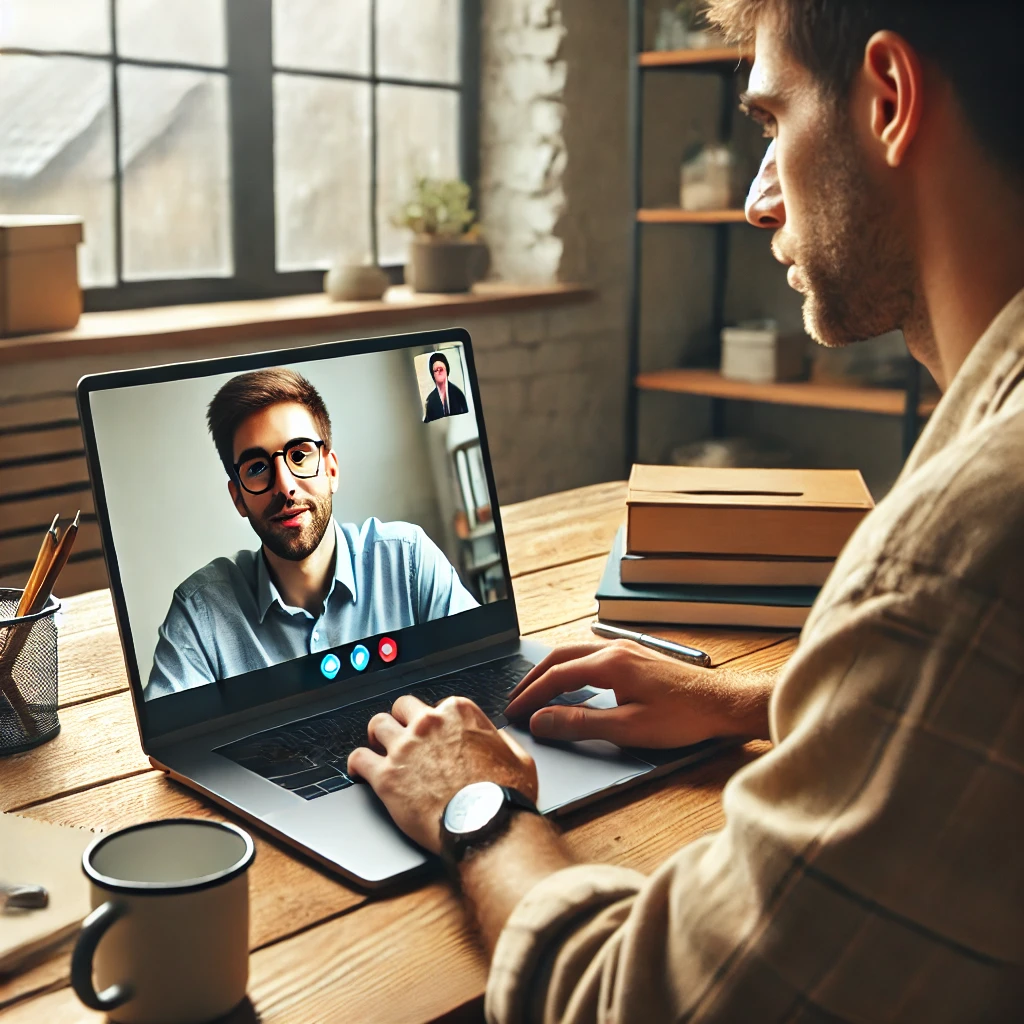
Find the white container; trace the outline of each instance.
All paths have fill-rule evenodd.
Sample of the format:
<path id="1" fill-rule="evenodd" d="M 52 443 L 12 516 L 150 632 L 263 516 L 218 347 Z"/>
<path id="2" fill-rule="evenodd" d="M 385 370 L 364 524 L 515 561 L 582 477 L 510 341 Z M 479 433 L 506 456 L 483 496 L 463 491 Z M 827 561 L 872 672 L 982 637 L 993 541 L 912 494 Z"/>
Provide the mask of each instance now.
<path id="1" fill-rule="evenodd" d="M 724 328 L 721 333 L 721 372 L 723 377 L 757 383 L 801 379 L 805 374 L 806 338 L 804 334 L 780 334 L 774 322 L 760 322 Z"/>

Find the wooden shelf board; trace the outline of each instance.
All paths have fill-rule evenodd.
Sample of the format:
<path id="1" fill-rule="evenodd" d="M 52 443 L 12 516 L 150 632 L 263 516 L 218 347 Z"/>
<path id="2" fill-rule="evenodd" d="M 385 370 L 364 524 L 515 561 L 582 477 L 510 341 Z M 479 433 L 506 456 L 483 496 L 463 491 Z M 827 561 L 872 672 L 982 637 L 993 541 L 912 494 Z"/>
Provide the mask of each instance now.
<path id="1" fill-rule="evenodd" d="M 689 49 L 669 51 L 649 51 L 641 52 L 638 58 L 640 66 L 649 68 L 717 64 L 740 64 L 745 58 L 743 52 L 737 47 L 720 47 L 703 49 Z"/>
<path id="2" fill-rule="evenodd" d="M 746 219 L 744 211 L 740 209 L 701 211 L 689 211 L 674 207 L 664 208 L 645 208 L 637 211 L 637 221 L 644 223 L 678 223 L 701 224 L 720 224 L 745 223 Z"/>
<path id="3" fill-rule="evenodd" d="M 69 357 L 119 354 L 159 349 L 175 349 L 294 336 L 416 323 L 432 318 L 456 322 L 467 316 L 503 315 L 591 300 L 594 292 L 576 284 L 518 285 L 502 282 L 478 283 L 469 294 L 418 294 L 403 286 L 391 287 L 381 301 L 334 302 L 323 293 L 246 301 L 183 305 L 137 310 L 85 313 L 76 328 L 61 332 L 0 338 L 0 365 Z"/>
<path id="4" fill-rule="evenodd" d="M 754 383 L 724 378 L 717 371 L 704 369 L 669 369 L 638 374 L 635 385 L 642 390 L 675 392 L 727 399 L 866 412 L 897 416 L 903 414 L 904 394 L 903 390 L 843 385 L 822 384 L 811 381 Z M 928 415 L 936 405 L 936 398 L 928 398 L 919 403 L 919 415 Z"/>

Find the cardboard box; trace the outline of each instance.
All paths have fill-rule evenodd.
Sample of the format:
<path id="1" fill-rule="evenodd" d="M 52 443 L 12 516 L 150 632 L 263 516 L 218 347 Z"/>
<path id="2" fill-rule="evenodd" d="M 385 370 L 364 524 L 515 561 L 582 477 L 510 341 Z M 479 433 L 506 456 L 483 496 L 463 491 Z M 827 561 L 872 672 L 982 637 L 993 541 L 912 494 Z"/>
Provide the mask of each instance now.
<path id="1" fill-rule="evenodd" d="M 724 328 L 721 332 L 721 372 L 723 377 L 758 383 L 800 379 L 805 376 L 806 336 L 802 334 L 780 334 L 776 325 L 769 323 L 753 323 Z"/>
<path id="2" fill-rule="evenodd" d="M 0 219 L 0 336 L 70 329 L 78 323 L 82 310 L 82 295 L 78 280 L 77 246 L 83 239 L 83 225 L 80 217 L 35 215 L 2 215 Z"/>
<path id="3" fill-rule="evenodd" d="M 875 504 L 858 470 L 721 468 L 633 465 L 627 493 L 627 553 L 632 554 L 705 554 L 815 558 L 836 558 L 855 528 Z"/>

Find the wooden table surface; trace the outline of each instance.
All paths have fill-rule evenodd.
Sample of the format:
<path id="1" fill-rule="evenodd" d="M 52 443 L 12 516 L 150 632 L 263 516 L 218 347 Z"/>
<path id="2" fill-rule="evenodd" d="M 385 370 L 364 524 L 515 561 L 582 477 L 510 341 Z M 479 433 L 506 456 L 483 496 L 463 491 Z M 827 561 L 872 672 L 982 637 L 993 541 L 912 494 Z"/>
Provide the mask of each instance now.
<path id="1" fill-rule="evenodd" d="M 253 831 L 258 852 L 251 873 L 250 999 L 230 1020 L 269 1022 L 478 1020 L 487 967 L 459 905 L 441 876 L 396 894 L 374 897 L 357 891 L 322 868 L 151 768 L 140 747 L 108 591 L 100 591 L 67 600 L 59 641 L 61 734 L 36 750 L 0 760 L 0 810 L 102 832 L 145 820 L 184 815 L 234 820 Z M 593 594 L 615 531 L 624 518 L 624 483 L 607 483 L 535 499 L 502 510 L 522 633 L 550 644 L 593 639 L 589 626 L 596 609 Z M 691 769 L 654 781 L 575 813 L 563 823 L 569 844 L 578 858 L 619 863 L 649 872 L 676 849 L 722 824 L 720 791 L 732 773 L 764 751 L 766 744 L 748 744 Z M 5 1024 L 26 1021 L 71 1023 L 104 1019 L 81 1006 L 68 986 L 68 951 L 0 982 L 0 1019 Z M 709 651 L 716 666 L 728 662 L 753 668 L 780 667 L 792 653 L 797 638 L 790 632 L 695 628 L 663 631 Z"/>

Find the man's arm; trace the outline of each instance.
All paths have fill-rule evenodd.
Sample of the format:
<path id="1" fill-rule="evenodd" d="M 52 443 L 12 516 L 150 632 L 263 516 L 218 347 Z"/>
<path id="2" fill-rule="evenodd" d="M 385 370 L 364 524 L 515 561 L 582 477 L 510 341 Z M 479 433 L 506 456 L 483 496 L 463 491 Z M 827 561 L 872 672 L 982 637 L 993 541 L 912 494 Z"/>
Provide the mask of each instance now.
<path id="1" fill-rule="evenodd" d="M 154 656 L 154 661 L 143 697 L 147 700 L 216 681 L 216 675 L 199 639 L 202 631 L 197 624 L 194 610 L 176 590 L 169 611 L 158 631 L 158 641 Z"/>
<path id="2" fill-rule="evenodd" d="M 416 591 L 414 604 L 417 609 L 418 621 L 424 622 L 478 607 L 478 603 L 465 587 L 451 563 L 445 555 L 421 528 L 415 527 L 416 534 L 414 550 Z"/>

